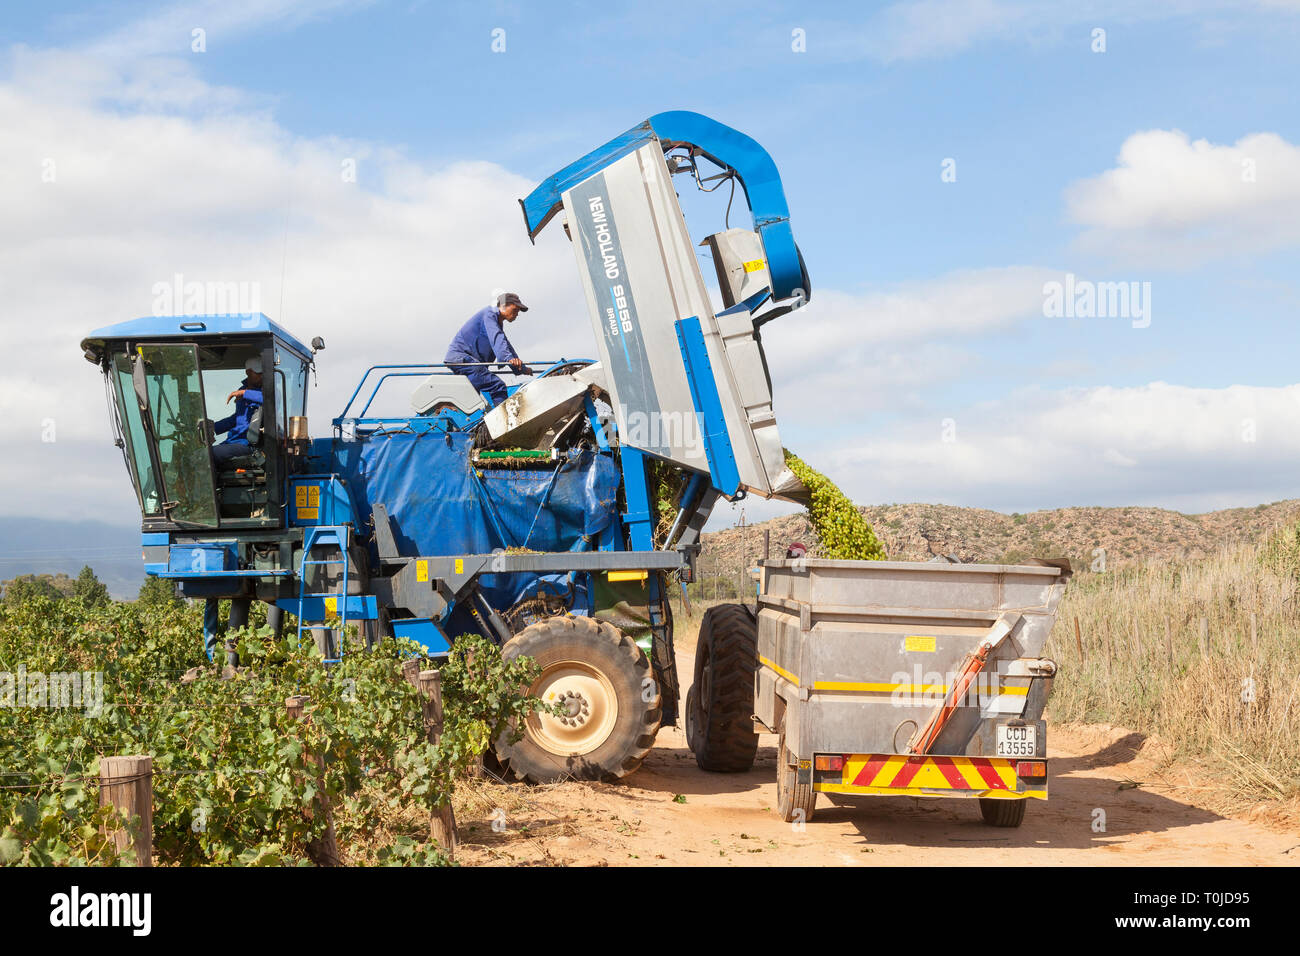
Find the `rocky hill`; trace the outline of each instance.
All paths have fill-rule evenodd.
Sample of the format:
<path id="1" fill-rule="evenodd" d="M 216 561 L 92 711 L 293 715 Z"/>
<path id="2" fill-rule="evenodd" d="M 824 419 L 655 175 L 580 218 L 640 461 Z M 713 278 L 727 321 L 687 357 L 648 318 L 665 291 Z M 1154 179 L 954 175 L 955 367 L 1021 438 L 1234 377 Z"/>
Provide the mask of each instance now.
<path id="1" fill-rule="evenodd" d="M 1190 515 L 1153 507 L 1073 507 L 1020 514 L 944 505 L 898 504 L 860 508 L 893 559 L 926 560 L 936 555 L 955 555 L 963 561 L 1010 563 L 1028 557 L 1069 557 L 1076 568 L 1087 568 L 1104 552 L 1107 566 L 1111 568 L 1146 560 L 1176 560 L 1202 558 L 1230 542 L 1256 540 L 1281 523 L 1300 520 L 1300 498 L 1269 504 Z M 772 557 L 780 556 L 789 542 L 802 541 L 815 555 L 818 541 L 803 512 L 748 526 L 720 530 L 703 536 L 702 568 L 734 568 L 763 556 L 764 531 L 770 532 Z"/>

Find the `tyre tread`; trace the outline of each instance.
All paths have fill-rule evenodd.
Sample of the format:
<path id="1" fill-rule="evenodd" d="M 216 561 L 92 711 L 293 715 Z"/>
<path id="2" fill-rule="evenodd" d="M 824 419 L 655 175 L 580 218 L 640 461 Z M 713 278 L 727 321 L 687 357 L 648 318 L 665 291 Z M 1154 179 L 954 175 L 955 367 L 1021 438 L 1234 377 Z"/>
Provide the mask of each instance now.
<path id="1" fill-rule="evenodd" d="M 710 677 L 711 701 L 700 700 L 698 690 L 694 698 L 698 707 L 694 750 L 698 767 L 713 772 L 744 772 L 751 769 L 756 758 L 758 741 L 752 722 L 754 703 L 754 677 L 757 667 L 757 630 L 754 616 L 741 604 L 722 604 L 706 610 L 697 645 L 697 682 L 701 671 L 701 652 L 707 654 Z"/>

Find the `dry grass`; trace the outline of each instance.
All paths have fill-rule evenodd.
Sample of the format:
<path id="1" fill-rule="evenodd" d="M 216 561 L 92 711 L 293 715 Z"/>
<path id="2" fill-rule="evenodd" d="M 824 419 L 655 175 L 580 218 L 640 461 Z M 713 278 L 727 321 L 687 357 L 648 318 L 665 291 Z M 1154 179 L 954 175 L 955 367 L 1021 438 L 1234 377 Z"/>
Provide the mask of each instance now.
<path id="1" fill-rule="evenodd" d="M 1232 795 L 1242 799 L 1288 799 L 1300 794 L 1300 528 L 1286 528 L 1256 545 L 1234 545 L 1209 558 L 1189 563 L 1153 563 L 1110 573 L 1077 575 L 1064 599 L 1048 650 L 1061 666 L 1050 706 L 1054 720 L 1114 723 L 1156 733 L 1178 754 L 1210 765 Z"/>

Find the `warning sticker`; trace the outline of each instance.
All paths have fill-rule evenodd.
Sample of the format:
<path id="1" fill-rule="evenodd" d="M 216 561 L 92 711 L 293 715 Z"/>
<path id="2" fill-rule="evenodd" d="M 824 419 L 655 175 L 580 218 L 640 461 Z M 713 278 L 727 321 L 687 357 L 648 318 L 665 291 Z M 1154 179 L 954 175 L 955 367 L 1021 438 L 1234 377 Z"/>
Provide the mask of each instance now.
<path id="1" fill-rule="evenodd" d="M 905 637 L 905 650 L 909 652 L 936 652 L 936 638 L 932 636 L 909 635 Z"/>

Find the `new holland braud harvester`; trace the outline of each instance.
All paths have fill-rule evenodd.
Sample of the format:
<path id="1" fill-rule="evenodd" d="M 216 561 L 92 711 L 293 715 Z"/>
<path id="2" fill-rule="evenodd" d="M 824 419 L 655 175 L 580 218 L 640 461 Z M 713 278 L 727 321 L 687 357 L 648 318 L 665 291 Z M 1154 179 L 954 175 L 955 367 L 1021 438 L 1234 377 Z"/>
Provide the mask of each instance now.
<path id="1" fill-rule="evenodd" d="M 492 410 L 465 377 L 436 364 L 368 368 L 327 437 L 308 438 L 307 383 L 320 340 L 309 348 L 263 315 L 144 318 L 93 332 L 81 347 L 107 378 L 113 422 L 141 506 L 146 572 L 176 581 L 189 598 L 231 598 L 233 625 L 246 621 L 251 600 L 267 601 L 276 627 L 289 610 L 330 661 L 345 651 L 346 624 L 358 623 L 369 644 L 389 633 L 414 640 L 436 658 L 462 633 L 475 632 L 542 665 L 532 692 L 558 707 L 530 718 L 518 743 L 497 742 L 497 754 L 522 779 L 618 778 L 640 765 L 661 726 L 677 723 L 679 696 L 668 588 L 692 579 L 702 529 L 716 501 L 753 494 L 802 501 L 807 491 L 785 465 L 761 334 L 762 325 L 807 303 L 811 291 L 774 163 L 754 140 L 696 113 L 659 113 L 551 176 L 521 202 L 530 239 L 558 214 L 573 248 L 600 359 L 530 362 L 541 372 Z M 752 768 L 761 730 L 778 735 L 777 810 L 787 821 L 810 818 L 819 793 L 976 798 L 987 823 L 1019 826 L 1028 800 L 1047 798 L 1046 727 L 1041 717 L 1057 667 L 1042 654 L 1071 569 L 1066 561 L 1036 561 L 1017 566 L 797 559 L 764 561 L 756 602 L 711 607 L 701 623 L 686 716 L 687 737 L 701 769 L 736 772 Z M 733 177 L 752 213 L 752 229 L 728 228 L 702 239 L 712 252 L 722 309 L 715 311 L 674 188 L 674 176 L 709 192 Z M 250 423 L 248 454 L 214 463 L 212 418 L 253 357 L 264 368 L 263 404 Z M 414 382 L 410 416 L 370 414 L 381 388 Z"/>
<path id="2" fill-rule="evenodd" d="M 811 287 L 791 230 L 781 179 L 770 156 L 751 138 L 694 112 L 656 115 L 550 176 L 520 203 L 530 239 L 558 214 L 573 248 L 600 359 L 529 362 L 540 372 L 491 411 L 466 378 L 440 365 L 388 365 L 369 368 L 326 437 L 308 437 L 307 391 L 320 339 L 309 347 L 263 315 L 194 315 L 142 318 L 94 331 L 81 343 L 85 356 L 106 375 L 114 430 L 141 506 L 145 571 L 177 582 L 186 597 L 231 599 L 233 624 L 244 622 L 251 600 L 267 601 L 277 628 L 287 610 L 330 661 L 346 651 L 346 624 L 358 624 L 370 643 L 389 633 L 415 640 L 436 658 L 462 633 L 477 632 L 503 646 L 506 656 L 530 655 L 543 667 L 533 692 L 565 708 L 529 719 L 522 741 L 499 745 L 499 754 L 520 778 L 621 777 L 641 764 L 661 724 L 676 724 L 679 699 L 668 588 L 692 578 L 702 528 L 718 499 L 799 496 L 802 486 L 785 466 L 760 333 L 763 324 L 805 304 Z M 715 265 L 723 309 L 715 311 L 674 187 L 675 180 L 712 191 L 732 176 L 752 213 L 752 228 L 727 228 L 704 239 Z M 212 419 L 221 417 L 250 357 L 262 360 L 264 401 L 250 424 L 248 454 L 214 464 Z M 414 384 L 409 416 L 370 416 L 381 388 Z"/>

